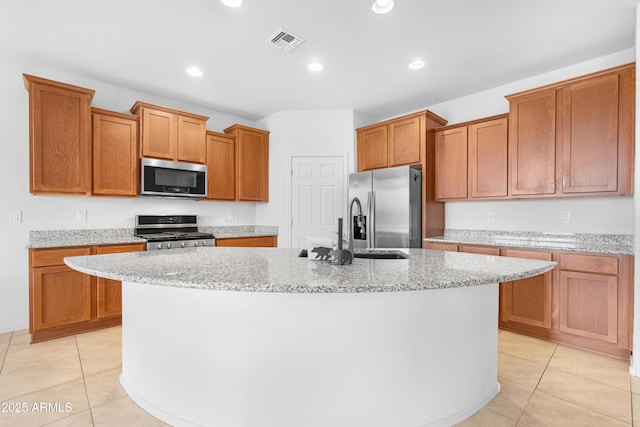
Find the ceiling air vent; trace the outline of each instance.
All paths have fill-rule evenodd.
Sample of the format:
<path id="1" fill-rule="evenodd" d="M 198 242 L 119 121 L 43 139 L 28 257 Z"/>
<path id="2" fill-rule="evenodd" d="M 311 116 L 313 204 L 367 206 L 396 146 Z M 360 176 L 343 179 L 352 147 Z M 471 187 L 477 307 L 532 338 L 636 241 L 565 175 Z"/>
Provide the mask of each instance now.
<path id="1" fill-rule="evenodd" d="M 304 41 L 303 39 L 282 28 L 280 28 L 273 33 L 266 41 L 277 47 L 286 51 L 290 51 Z"/>

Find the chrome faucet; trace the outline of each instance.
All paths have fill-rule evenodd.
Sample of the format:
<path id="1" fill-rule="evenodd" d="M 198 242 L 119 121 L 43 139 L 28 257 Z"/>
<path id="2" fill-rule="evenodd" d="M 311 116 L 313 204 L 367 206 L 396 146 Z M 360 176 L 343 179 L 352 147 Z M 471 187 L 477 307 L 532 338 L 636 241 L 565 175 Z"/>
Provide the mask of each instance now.
<path id="1" fill-rule="evenodd" d="M 359 226 L 361 231 L 363 231 L 364 225 L 363 219 L 362 208 L 360 200 L 356 197 L 354 197 L 351 202 L 349 206 L 349 250 L 354 253 L 353 242 L 354 227 L 353 224 L 353 208 L 354 202 L 357 206 L 358 210 L 358 214 L 356 223 Z"/>

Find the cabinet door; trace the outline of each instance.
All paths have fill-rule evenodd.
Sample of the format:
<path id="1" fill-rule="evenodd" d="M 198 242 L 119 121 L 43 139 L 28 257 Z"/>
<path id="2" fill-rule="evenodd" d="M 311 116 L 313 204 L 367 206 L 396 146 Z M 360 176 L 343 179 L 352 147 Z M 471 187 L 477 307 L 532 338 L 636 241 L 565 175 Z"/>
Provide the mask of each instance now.
<path id="1" fill-rule="evenodd" d="M 108 317 L 122 315 L 122 286 L 121 281 L 97 277 L 97 304 L 96 315 L 98 319 Z M 119 245 L 101 246 L 96 249 L 96 254 L 106 254 L 132 252 L 145 250 L 144 244 L 135 244 L 133 245 Z"/>
<path id="2" fill-rule="evenodd" d="M 555 180 L 556 160 L 556 91 L 553 89 L 510 100 L 510 115 L 509 136 L 511 195 L 531 195 L 552 194 L 556 192 Z"/>
<path id="3" fill-rule="evenodd" d="M 25 83 L 29 92 L 30 154 L 30 193 L 61 193 L 88 194 L 91 189 L 91 130 L 90 104 L 94 91 L 25 75 Z"/>
<path id="4" fill-rule="evenodd" d="M 618 191 L 618 73 L 591 79 L 570 85 L 561 89 L 559 93 L 562 105 L 559 122 L 561 127 L 562 165 L 562 189 L 564 193 L 613 192 Z"/>
<path id="5" fill-rule="evenodd" d="M 239 136 L 236 140 L 237 158 L 237 180 L 238 200 L 268 202 L 268 177 L 269 147 L 268 136 L 261 132 L 257 132 L 249 130 L 241 130 Z"/>
<path id="6" fill-rule="evenodd" d="M 235 175 L 235 141 L 234 137 L 209 133 L 207 136 L 207 155 L 208 177 L 208 199 L 221 200 L 234 200 L 236 196 Z"/>
<path id="7" fill-rule="evenodd" d="M 204 121 L 186 116 L 177 116 L 178 129 L 177 160 L 180 161 L 205 164 L 206 160 L 206 126 Z"/>
<path id="8" fill-rule="evenodd" d="M 508 196 L 507 189 L 508 174 L 507 165 L 507 140 L 508 122 L 507 118 L 494 120 L 484 123 L 472 124 L 468 128 L 469 157 L 468 161 L 469 179 L 469 196 L 473 198 L 494 197 L 504 197 Z"/>
<path id="9" fill-rule="evenodd" d="M 170 160 L 174 160 L 174 147 L 176 146 L 177 132 L 177 116 L 168 112 L 147 108 L 143 108 L 141 118 L 142 132 L 141 136 L 142 156 Z"/>
<path id="10" fill-rule="evenodd" d="M 519 325 L 539 327 L 550 330 L 552 322 L 552 272 L 548 272 L 541 275 L 515 281 L 501 283 L 500 290 L 500 313 L 499 318 L 501 325 L 507 324 L 510 329 L 518 329 Z M 552 253 L 506 249 L 504 255 L 510 257 L 551 261 Z"/>
<path id="11" fill-rule="evenodd" d="M 387 145 L 388 137 L 388 129 L 386 125 L 381 126 L 359 131 L 357 137 L 357 155 L 358 171 L 362 171 L 387 167 L 388 163 L 388 149 Z"/>
<path id="12" fill-rule="evenodd" d="M 137 154 L 138 134 L 138 122 L 136 117 L 127 118 L 120 115 L 111 115 L 105 112 L 93 113 L 93 194 L 102 195 L 131 196 L 138 196 L 138 158 Z"/>
<path id="13" fill-rule="evenodd" d="M 420 163 L 421 159 L 420 152 L 422 138 L 421 137 L 421 117 L 414 117 L 409 119 L 401 120 L 392 123 L 388 125 L 388 166 L 396 166 Z"/>
<path id="14" fill-rule="evenodd" d="M 560 324 L 560 331 L 583 337 L 611 343 L 617 343 L 618 331 L 618 277 L 598 274 L 569 271 L 560 271 L 560 308 L 559 312 Z"/>
<path id="15" fill-rule="evenodd" d="M 216 239 L 216 246 L 221 247 L 277 247 L 277 236 L 259 236 L 257 237 L 231 238 Z"/>
<path id="16" fill-rule="evenodd" d="M 454 199 L 467 197 L 467 183 L 468 179 L 467 170 L 468 158 L 467 135 L 467 126 L 435 132 L 435 195 L 436 199 Z"/>
<path id="17" fill-rule="evenodd" d="M 61 266 L 40 267 L 32 269 L 32 325 L 34 330 L 46 329 L 91 320 L 91 277 L 63 265 Z"/>

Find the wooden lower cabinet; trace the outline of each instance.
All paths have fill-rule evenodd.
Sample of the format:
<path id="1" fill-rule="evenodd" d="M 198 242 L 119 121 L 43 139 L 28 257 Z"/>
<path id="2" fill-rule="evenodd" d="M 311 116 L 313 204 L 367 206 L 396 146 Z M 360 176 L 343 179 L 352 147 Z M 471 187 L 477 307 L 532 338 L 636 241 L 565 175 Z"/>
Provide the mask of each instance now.
<path id="1" fill-rule="evenodd" d="M 581 346 L 586 342 L 594 350 L 627 358 L 631 349 L 632 324 L 633 320 L 633 256 L 605 256 L 570 254 L 561 254 L 559 260 L 560 266 L 559 289 L 559 330 L 570 339 L 566 343 Z"/>
<path id="2" fill-rule="evenodd" d="M 91 320 L 91 282 L 90 277 L 64 266 L 65 265 L 34 268 L 33 274 L 33 328 L 37 330 L 57 327 Z"/>
<path id="3" fill-rule="evenodd" d="M 220 238 L 215 240 L 216 246 L 221 247 L 277 247 L 277 236 L 259 236 L 255 237 L 226 238 Z"/>
<path id="4" fill-rule="evenodd" d="M 548 272 L 541 275 L 500 284 L 500 303 L 499 326 L 506 329 L 531 328 L 541 328 L 548 331 L 552 325 L 552 272 Z M 511 257 L 552 261 L 552 253 L 531 251 L 504 249 L 502 255 Z"/>
<path id="5" fill-rule="evenodd" d="M 122 312 L 122 285 L 120 281 L 98 277 L 96 277 L 96 318 L 101 319 L 113 316 L 121 316 Z M 144 244 L 137 244 L 131 245 L 128 244 L 124 245 L 118 245 L 100 246 L 95 249 L 96 254 L 109 254 L 130 252 L 141 251 L 145 250 Z"/>
<path id="6" fill-rule="evenodd" d="M 94 277 L 74 270 L 65 265 L 63 259 L 72 256 L 84 256 L 94 254 L 145 251 L 145 244 L 125 244 L 117 245 L 40 249 L 30 249 L 29 259 L 30 269 L 30 331 L 32 343 L 121 324 L 121 282 Z"/>
<path id="7" fill-rule="evenodd" d="M 609 355 L 628 360 L 631 354 L 633 315 L 633 256 L 624 255 L 593 254 L 526 250 L 501 247 L 424 241 L 423 247 L 427 249 L 464 252 L 488 255 L 496 255 L 558 262 L 558 267 L 541 275 L 515 281 L 500 283 L 498 328 L 550 341 Z"/>

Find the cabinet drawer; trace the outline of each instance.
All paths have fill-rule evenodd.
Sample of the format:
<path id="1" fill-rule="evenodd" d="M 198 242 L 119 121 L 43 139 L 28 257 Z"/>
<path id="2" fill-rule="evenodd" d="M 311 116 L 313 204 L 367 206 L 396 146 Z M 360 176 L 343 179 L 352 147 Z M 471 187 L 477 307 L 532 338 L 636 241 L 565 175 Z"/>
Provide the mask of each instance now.
<path id="1" fill-rule="evenodd" d="M 74 248 L 42 249 L 31 250 L 32 263 L 32 267 L 39 267 L 59 265 L 64 265 L 63 258 L 74 256 L 83 256 L 91 254 L 91 247 L 76 247 Z"/>
<path id="2" fill-rule="evenodd" d="M 459 247 L 459 251 L 468 253 L 479 254 L 494 256 L 500 256 L 500 249 L 497 247 L 492 247 L 470 246 L 463 245 Z"/>
<path id="3" fill-rule="evenodd" d="M 230 238 L 226 238 L 216 239 L 216 246 L 221 247 L 277 247 L 277 236 L 260 236 L 258 237 Z"/>
<path id="4" fill-rule="evenodd" d="M 428 249 L 446 251 L 450 251 L 457 252 L 458 250 L 458 245 L 454 243 L 436 242 L 424 242 L 423 247 L 426 249 Z"/>
<path id="5" fill-rule="evenodd" d="M 505 249 L 503 252 L 504 256 L 511 257 L 529 259 L 548 261 L 552 261 L 552 254 L 548 252 L 544 252 L 524 250 L 510 249 Z"/>
<path id="6" fill-rule="evenodd" d="M 618 259 L 614 257 L 588 255 L 560 254 L 560 265 L 562 270 L 578 271 L 603 274 L 618 275 Z"/>
<path id="7" fill-rule="evenodd" d="M 112 245 L 98 246 L 96 249 L 96 254 L 107 254 L 124 253 L 131 252 L 146 251 L 146 243 L 138 243 L 136 244 L 130 244 Z"/>

